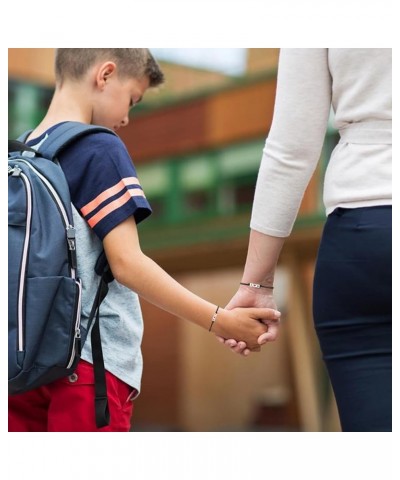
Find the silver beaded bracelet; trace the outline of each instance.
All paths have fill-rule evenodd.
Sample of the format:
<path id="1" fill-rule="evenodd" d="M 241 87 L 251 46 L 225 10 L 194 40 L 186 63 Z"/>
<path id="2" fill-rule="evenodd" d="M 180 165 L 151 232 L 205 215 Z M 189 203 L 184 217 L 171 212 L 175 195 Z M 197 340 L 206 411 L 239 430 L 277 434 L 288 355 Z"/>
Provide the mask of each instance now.
<path id="1" fill-rule="evenodd" d="M 275 288 L 272 286 L 267 286 L 256 283 L 246 283 L 240 282 L 240 285 L 243 285 L 248 286 L 254 288 L 260 289 L 261 288 L 265 288 L 273 290 Z"/>

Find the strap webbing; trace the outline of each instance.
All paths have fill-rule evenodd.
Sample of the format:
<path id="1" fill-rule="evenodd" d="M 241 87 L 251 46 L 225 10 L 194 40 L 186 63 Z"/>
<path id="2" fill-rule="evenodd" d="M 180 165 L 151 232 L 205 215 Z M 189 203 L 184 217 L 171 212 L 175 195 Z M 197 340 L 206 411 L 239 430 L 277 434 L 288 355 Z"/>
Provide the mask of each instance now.
<path id="1" fill-rule="evenodd" d="M 19 152 L 26 151 L 30 152 L 35 153 L 35 155 L 39 156 L 37 151 L 32 148 L 24 143 L 17 140 L 10 140 L 9 138 L 8 143 L 8 153 L 13 152 Z"/>
<path id="2" fill-rule="evenodd" d="M 102 274 L 94 302 L 90 313 L 87 328 L 88 332 L 94 319 L 93 327 L 91 331 L 91 342 L 95 384 L 95 417 L 97 429 L 108 425 L 110 421 L 110 414 L 108 404 L 106 378 L 103 354 L 101 345 L 100 322 L 100 306 L 109 291 L 108 283 L 114 279 L 107 263 Z"/>

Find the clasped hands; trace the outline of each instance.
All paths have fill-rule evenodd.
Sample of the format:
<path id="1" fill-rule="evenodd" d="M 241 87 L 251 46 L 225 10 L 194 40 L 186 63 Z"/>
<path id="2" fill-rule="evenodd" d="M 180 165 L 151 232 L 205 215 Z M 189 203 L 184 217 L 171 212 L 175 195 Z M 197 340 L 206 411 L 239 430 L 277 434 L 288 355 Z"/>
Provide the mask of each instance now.
<path id="1" fill-rule="evenodd" d="M 275 301 L 271 292 L 265 292 L 245 287 L 241 287 L 232 298 L 225 308 L 230 313 L 231 321 L 225 328 L 226 332 L 215 331 L 218 341 L 230 348 L 234 352 L 246 356 L 253 352 L 261 351 L 261 346 L 276 339 L 279 332 L 280 313 L 277 309 Z"/>

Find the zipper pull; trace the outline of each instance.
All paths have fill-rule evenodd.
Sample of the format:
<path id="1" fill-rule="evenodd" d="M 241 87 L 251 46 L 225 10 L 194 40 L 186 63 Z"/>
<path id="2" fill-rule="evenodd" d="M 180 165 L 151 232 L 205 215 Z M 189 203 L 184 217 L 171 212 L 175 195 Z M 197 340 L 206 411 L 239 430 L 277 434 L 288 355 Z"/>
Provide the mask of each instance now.
<path id="1" fill-rule="evenodd" d="M 79 328 L 76 328 L 75 333 L 75 346 L 78 357 L 79 356 L 81 355 L 81 333 Z"/>
<path id="2" fill-rule="evenodd" d="M 76 245 L 75 239 L 76 235 L 76 231 L 74 227 L 70 225 L 69 225 L 66 230 L 67 234 L 67 238 L 69 257 L 69 261 L 71 268 L 76 269 L 77 267 Z"/>
<path id="3" fill-rule="evenodd" d="M 22 170 L 17 166 L 11 167 L 9 165 L 8 170 L 8 174 L 14 177 L 19 177 L 21 174 Z"/>

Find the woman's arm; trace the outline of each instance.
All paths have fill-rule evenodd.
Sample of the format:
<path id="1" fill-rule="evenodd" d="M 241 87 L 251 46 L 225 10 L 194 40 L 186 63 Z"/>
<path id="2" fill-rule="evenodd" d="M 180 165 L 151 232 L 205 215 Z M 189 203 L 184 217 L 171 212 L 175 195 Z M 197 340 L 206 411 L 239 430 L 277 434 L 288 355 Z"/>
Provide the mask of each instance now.
<path id="1" fill-rule="evenodd" d="M 258 176 L 251 220 L 251 231 L 246 262 L 242 279 L 246 283 L 250 282 L 272 284 L 278 259 L 286 237 L 290 235 L 305 191 L 319 160 L 325 136 L 331 103 L 332 83 L 328 63 L 328 49 L 282 49 L 280 53 L 276 98 L 272 125 L 265 146 Z M 226 308 L 250 306 L 277 308 L 273 296 L 267 289 L 257 289 L 241 286 Z M 278 322 L 269 321 L 269 332 L 260 336 L 259 343 L 274 340 L 278 333 Z M 228 339 L 225 343 L 238 353 L 248 354 L 245 343 Z"/>

